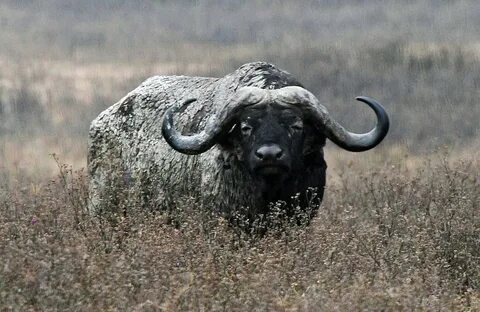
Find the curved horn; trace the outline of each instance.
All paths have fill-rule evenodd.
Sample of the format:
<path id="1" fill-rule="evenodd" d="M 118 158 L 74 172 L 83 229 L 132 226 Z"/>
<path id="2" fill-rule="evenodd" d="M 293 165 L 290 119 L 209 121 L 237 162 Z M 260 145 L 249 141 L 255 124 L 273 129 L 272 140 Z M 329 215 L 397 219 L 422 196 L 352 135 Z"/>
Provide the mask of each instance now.
<path id="1" fill-rule="evenodd" d="M 187 99 L 182 105 L 170 107 L 165 113 L 162 126 L 162 133 L 166 141 L 171 147 L 180 152 L 185 154 L 194 155 L 202 153 L 208 150 L 216 143 L 218 139 L 228 128 L 231 124 L 234 118 L 242 108 L 261 102 L 266 95 L 266 91 L 255 87 L 244 87 L 235 93 L 231 100 L 220 111 L 209 118 L 204 129 L 199 133 L 191 135 L 183 135 L 175 128 L 173 119 L 175 114 L 183 112 L 190 104 L 196 101 L 196 99 Z"/>
<path id="2" fill-rule="evenodd" d="M 368 150 L 379 144 L 384 138 L 388 132 L 389 128 L 389 118 L 382 105 L 372 98 L 361 96 L 355 99 L 365 103 L 374 110 L 377 118 L 377 123 L 375 127 L 367 133 L 362 134 L 352 133 L 347 130 L 330 116 L 326 108 L 320 104 L 317 98 L 310 92 L 300 87 L 286 87 L 278 90 L 278 95 L 281 101 L 290 104 L 300 105 L 305 114 L 319 123 L 327 138 L 343 149 L 354 152 L 359 152 Z"/>

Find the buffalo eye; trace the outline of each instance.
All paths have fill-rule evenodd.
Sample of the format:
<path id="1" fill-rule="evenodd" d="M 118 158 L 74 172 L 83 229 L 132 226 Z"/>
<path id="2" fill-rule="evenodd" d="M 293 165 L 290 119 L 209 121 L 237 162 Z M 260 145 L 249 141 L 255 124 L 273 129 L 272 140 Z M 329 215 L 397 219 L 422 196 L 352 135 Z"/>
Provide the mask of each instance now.
<path id="1" fill-rule="evenodd" d="M 290 126 L 291 129 L 295 131 L 302 131 L 303 129 L 303 124 L 302 120 L 298 120 L 296 121 L 292 124 Z"/>
<path id="2" fill-rule="evenodd" d="M 250 125 L 244 122 L 242 122 L 240 128 L 241 132 L 243 136 L 249 136 L 251 134 L 252 128 Z"/>

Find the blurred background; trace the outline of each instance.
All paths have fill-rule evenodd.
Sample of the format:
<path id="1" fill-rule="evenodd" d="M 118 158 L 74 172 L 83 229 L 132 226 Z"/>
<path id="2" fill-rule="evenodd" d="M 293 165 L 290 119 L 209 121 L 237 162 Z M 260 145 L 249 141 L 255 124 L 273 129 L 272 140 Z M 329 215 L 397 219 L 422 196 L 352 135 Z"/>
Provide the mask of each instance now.
<path id="1" fill-rule="evenodd" d="M 251 0 L 127 0 L 1 0 L 0 5 L 0 174 L 24 173 L 35 178 L 51 175 L 56 166 L 50 154 L 56 153 L 61 160 L 78 168 L 85 167 L 89 123 L 103 110 L 117 101 L 148 77 L 154 75 L 179 75 L 223 76 L 247 62 L 260 60 L 270 62 L 291 73 L 319 98 L 336 118 L 353 131 L 365 131 L 371 129 L 374 118 L 368 109 L 354 100 L 355 95 L 369 95 L 384 104 L 391 116 L 392 128 L 381 148 L 367 153 L 390 150 L 399 154 L 420 155 L 433 154 L 440 146 L 461 153 L 475 154 L 478 149 L 480 133 L 480 4 L 474 0 L 407 0 L 403 1 L 329 0 Z M 337 151 L 330 143 L 328 147 L 334 155 Z"/>

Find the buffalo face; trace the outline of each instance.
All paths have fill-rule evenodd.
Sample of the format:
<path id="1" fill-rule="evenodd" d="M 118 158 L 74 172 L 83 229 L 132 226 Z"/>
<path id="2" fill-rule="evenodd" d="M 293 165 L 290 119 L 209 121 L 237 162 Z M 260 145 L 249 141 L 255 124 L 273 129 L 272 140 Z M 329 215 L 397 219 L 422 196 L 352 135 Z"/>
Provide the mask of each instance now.
<path id="1" fill-rule="evenodd" d="M 294 108 L 277 107 L 269 105 L 264 107 L 246 109 L 241 114 L 238 122 L 232 134 L 237 142 L 238 148 L 238 158 L 244 162 L 250 173 L 255 179 L 260 181 L 262 185 L 271 185 L 280 184 L 286 180 L 290 175 L 303 165 L 301 156 L 305 139 L 304 125 L 301 111 Z"/>

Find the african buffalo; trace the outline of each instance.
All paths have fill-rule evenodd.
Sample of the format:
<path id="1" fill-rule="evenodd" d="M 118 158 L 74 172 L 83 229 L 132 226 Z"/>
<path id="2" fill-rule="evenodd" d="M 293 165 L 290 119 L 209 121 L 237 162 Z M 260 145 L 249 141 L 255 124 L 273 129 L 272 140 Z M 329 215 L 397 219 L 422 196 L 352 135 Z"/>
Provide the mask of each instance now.
<path id="1" fill-rule="evenodd" d="M 327 138 L 343 149 L 356 152 L 368 150 L 380 143 L 388 132 L 389 118 L 380 104 L 368 97 L 356 98 L 373 109 L 378 120 L 374 129 L 364 134 L 351 133 L 334 120 L 313 94 L 302 87 L 300 83 L 288 73 L 268 63 L 256 62 L 246 64 L 222 78 L 175 76 L 158 76 L 150 78 L 118 102 L 100 114 L 91 124 L 88 159 L 88 170 L 90 178 L 90 208 L 92 212 L 110 210 L 120 199 L 112 200 L 120 186 L 129 189 L 128 199 L 134 198 L 151 208 L 160 208 L 168 201 L 174 201 L 177 196 L 193 191 L 201 194 L 202 204 L 206 204 L 228 218 L 242 210 L 251 218 L 266 213 L 272 203 L 281 200 L 289 204 L 294 197 L 296 207 L 305 208 L 313 195 L 318 203 L 322 200 L 325 184 L 326 164 L 324 160 L 323 149 Z"/>

